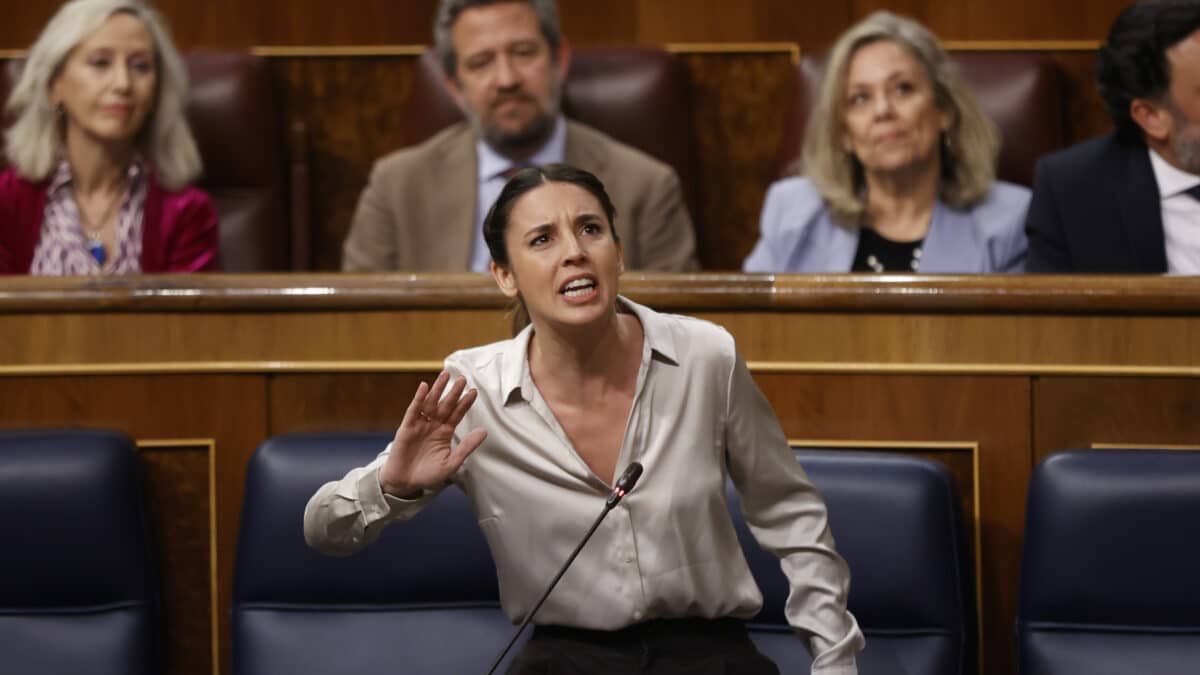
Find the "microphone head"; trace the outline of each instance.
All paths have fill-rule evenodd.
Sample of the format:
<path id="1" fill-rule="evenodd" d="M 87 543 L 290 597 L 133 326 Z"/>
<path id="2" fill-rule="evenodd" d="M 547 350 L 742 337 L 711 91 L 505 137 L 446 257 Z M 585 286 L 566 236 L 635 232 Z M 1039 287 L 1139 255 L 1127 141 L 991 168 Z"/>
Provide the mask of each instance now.
<path id="1" fill-rule="evenodd" d="M 640 463 L 633 462 L 626 469 L 617 481 L 606 502 L 606 508 L 611 509 L 615 507 L 634 486 L 642 474 L 643 468 Z"/>
<path id="2" fill-rule="evenodd" d="M 631 490 L 639 479 L 643 472 L 643 466 L 637 462 L 633 462 L 627 468 L 618 480 L 615 487 L 627 493 Z"/>

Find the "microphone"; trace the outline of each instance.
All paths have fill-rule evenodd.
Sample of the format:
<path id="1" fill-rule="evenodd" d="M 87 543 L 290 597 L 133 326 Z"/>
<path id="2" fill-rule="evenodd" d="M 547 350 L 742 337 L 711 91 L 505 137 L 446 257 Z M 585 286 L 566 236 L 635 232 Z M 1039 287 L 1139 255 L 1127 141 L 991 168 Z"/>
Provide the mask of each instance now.
<path id="1" fill-rule="evenodd" d="M 634 486 L 639 479 L 643 471 L 643 466 L 637 462 L 633 462 L 628 466 L 626 470 L 618 480 L 606 503 L 605 513 L 615 507 Z"/>
<path id="2" fill-rule="evenodd" d="M 500 663 L 514 644 L 526 626 L 537 612 L 603 520 L 614 507 L 633 489 L 643 472 L 643 466 L 637 462 L 632 462 L 617 481 L 606 502 L 602 511 L 553 579 L 543 594 L 524 618 L 506 646 L 493 663 L 487 674 L 492 675 Z"/>

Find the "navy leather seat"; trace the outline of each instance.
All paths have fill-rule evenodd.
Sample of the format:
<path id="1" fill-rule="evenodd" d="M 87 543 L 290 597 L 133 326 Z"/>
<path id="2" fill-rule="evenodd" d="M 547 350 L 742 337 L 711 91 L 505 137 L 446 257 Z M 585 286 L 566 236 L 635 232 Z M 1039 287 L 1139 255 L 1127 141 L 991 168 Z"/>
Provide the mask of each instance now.
<path id="1" fill-rule="evenodd" d="M 858 657 L 862 675 L 959 675 L 976 672 L 974 597 L 953 482 L 948 470 L 934 461 L 891 453 L 799 450 L 796 456 L 826 501 L 837 549 L 852 570 L 849 605 L 866 637 L 867 647 Z M 789 588 L 777 558 L 760 548 L 742 518 L 740 497 L 730 485 L 727 499 L 747 560 L 764 597 L 763 611 L 749 624 L 751 635 L 761 651 L 777 662 L 782 673 L 807 672 L 812 662 L 783 615 Z"/>
<path id="2" fill-rule="evenodd" d="M 235 575 L 233 631 L 234 672 L 243 675 L 291 675 L 376 672 L 424 674 L 485 672 L 515 629 L 499 609 L 494 563 L 465 495 L 456 488 L 447 489 L 413 520 L 387 528 L 378 542 L 347 558 L 326 557 L 307 547 L 303 537 L 302 516 L 307 501 L 323 483 L 340 478 L 351 468 L 369 463 L 391 440 L 390 433 L 288 435 L 269 440 L 257 450 L 248 468 Z"/>
<path id="3" fill-rule="evenodd" d="M 160 673 L 157 573 L 148 534 L 134 446 L 128 438 L 112 431 L 0 431 L 0 530 L 6 539 L 0 558 L 0 672 L 12 675 L 85 672 L 91 675 L 147 675 Z"/>
<path id="4" fill-rule="evenodd" d="M 1020 673 L 1044 675 L 1075 674 L 1102 675 L 1135 673 L 1154 674 L 1194 673 L 1200 664 L 1200 452 L 1155 450 L 1088 450 L 1063 452 L 1045 459 L 1034 471 L 1029 490 L 1017 627 Z"/>

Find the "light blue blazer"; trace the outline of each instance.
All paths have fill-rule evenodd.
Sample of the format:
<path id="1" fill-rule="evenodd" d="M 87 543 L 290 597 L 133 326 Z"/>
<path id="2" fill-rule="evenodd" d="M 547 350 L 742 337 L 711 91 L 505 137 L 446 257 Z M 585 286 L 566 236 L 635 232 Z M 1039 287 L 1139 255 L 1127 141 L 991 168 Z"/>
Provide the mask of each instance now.
<path id="1" fill-rule="evenodd" d="M 1031 193 L 1024 187 L 997 181 L 983 201 L 969 210 L 957 210 L 937 201 L 924 243 L 917 273 L 977 273 L 1023 272 L 1027 243 L 1023 227 Z M 759 241 L 742 265 L 745 272 L 796 273 L 830 273 L 849 272 L 858 246 L 859 230 L 834 224 L 822 198 L 808 178 L 794 177 L 778 181 L 769 188 L 761 217 Z"/>

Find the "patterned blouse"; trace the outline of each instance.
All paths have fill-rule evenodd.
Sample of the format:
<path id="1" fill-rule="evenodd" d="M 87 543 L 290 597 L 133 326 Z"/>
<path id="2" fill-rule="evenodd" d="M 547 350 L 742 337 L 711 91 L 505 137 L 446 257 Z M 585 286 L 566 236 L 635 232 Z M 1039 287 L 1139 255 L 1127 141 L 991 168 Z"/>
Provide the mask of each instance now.
<path id="1" fill-rule="evenodd" d="M 69 163 L 64 158 L 52 176 L 47 192 L 44 218 L 30 271 L 34 275 L 51 275 L 60 276 L 139 273 L 142 244 L 142 219 L 147 190 L 146 172 L 141 162 L 135 160 L 127 170 L 128 190 L 116 215 L 117 250 L 110 253 L 102 266 L 89 250 L 89 239 L 83 228 L 83 223 L 74 195 L 73 180 Z"/>

